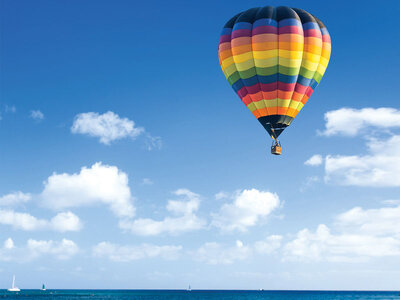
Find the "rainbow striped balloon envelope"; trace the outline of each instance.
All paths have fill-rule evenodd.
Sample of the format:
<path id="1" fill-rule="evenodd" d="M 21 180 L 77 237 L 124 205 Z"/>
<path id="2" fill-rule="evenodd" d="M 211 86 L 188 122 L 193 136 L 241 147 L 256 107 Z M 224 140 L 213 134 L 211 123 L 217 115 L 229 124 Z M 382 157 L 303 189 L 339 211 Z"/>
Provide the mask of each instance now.
<path id="1" fill-rule="evenodd" d="M 275 141 L 283 131 L 289 125 L 306 103 L 323 76 L 329 61 L 331 50 L 331 41 L 328 31 L 321 21 L 309 13 L 301 9 L 285 7 L 268 7 L 254 8 L 239 13 L 227 22 L 222 31 L 219 44 L 219 59 L 221 67 L 229 83 L 247 107 L 265 128 Z"/>

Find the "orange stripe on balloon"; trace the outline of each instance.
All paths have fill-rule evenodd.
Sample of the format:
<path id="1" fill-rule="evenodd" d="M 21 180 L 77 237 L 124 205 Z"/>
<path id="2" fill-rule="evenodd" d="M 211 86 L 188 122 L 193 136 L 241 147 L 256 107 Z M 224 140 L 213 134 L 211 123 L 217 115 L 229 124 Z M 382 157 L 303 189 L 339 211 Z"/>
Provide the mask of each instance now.
<path id="1" fill-rule="evenodd" d="M 231 44 L 231 48 L 249 44 L 249 37 L 240 37 L 232 39 Z"/>
<path id="2" fill-rule="evenodd" d="M 261 51 L 274 50 L 278 48 L 278 42 L 257 42 L 256 39 L 253 38 L 253 42 L 252 45 L 253 51 Z"/>

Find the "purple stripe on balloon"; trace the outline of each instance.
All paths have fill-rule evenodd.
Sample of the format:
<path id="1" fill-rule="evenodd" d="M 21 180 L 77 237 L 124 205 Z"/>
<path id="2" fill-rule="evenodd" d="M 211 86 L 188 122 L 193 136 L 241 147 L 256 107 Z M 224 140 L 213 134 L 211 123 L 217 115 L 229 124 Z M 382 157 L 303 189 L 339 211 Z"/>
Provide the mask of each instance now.
<path id="1" fill-rule="evenodd" d="M 279 34 L 298 34 L 303 35 L 303 32 L 302 27 L 296 26 L 287 26 L 279 28 Z"/>
<path id="2" fill-rule="evenodd" d="M 264 84 L 260 83 L 255 85 L 242 87 L 238 92 L 237 92 L 240 97 L 244 97 L 248 94 L 255 94 L 261 91 L 264 92 L 273 92 L 278 90 L 283 91 L 288 91 L 290 92 L 294 90 L 296 83 L 286 83 L 278 81 L 276 82 L 271 83 L 267 84 Z"/>
<path id="3" fill-rule="evenodd" d="M 232 35 L 232 39 L 240 37 L 251 37 L 251 30 L 243 29 L 239 29 L 237 30 L 233 30 Z"/>
<path id="4" fill-rule="evenodd" d="M 254 28 L 252 32 L 253 35 L 262 34 L 277 34 L 278 32 L 278 28 L 273 26 L 260 26 L 255 28 Z"/>
<path id="5" fill-rule="evenodd" d="M 231 35 L 222 35 L 221 37 L 220 35 L 220 39 L 219 43 L 221 43 L 219 44 L 227 42 L 231 42 Z"/>

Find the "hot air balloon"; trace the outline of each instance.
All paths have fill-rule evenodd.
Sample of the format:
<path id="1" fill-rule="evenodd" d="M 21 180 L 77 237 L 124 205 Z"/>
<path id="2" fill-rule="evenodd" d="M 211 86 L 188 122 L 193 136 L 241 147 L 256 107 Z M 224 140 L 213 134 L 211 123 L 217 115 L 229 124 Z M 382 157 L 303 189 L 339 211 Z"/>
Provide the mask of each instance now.
<path id="1" fill-rule="evenodd" d="M 246 106 L 253 114 L 273 139 L 271 154 L 281 155 L 281 147 L 278 137 L 291 123 L 306 103 L 320 81 L 325 72 L 329 61 L 331 50 L 331 41 L 328 31 L 321 21 L 309 13 L 301 9 L 285 7 L 275 7 L 267 6 L 247 10 L 236 15 L 227 22 L 222 31 L 219 44 L 219 59 L 221 67 L 227 80 Z"/>

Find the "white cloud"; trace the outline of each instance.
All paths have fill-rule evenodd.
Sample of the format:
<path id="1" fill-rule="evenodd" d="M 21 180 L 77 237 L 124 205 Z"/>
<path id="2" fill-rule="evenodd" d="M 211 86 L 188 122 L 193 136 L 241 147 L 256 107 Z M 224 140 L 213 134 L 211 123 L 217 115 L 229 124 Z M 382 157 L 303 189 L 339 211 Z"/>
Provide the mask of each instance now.
<path id="1" fill-rule="evenodd" d="M 12 210 L 0 210 L 0 224 L 13 226 L 13 228 L 18 229 L 29 231 L 43 229 L 49 224 L 46 220 L 39 219 L 27 213 L 19 213 Z"/>
<path id="2" fill-rule="evenodd" d="M 15 247 L 14 244 L 13 240 L 10 238 L 8 238 L 4 243 L 4 248 L 7 249 L 13 249 Z"/>
<path id="3" fill-rule="evenodd" d="M 47 241 L 43 240 L 39 240 L 29 239 L 27 243 L 27 247 L 30 252 L 32 256 L 51 255 L 63 260 L 68 259 L 74 255 L 78 253 L 79 249 L 77 245 L 73 241 L 63 238 L 61 242 L 55 242 L 51 240 Z"/>
<path id="4" fill-rule="evenodd" d="M 256 253 L 262 255 L 268 255 L 273 253 L 281 247 L 281 242 L 283 237 L 279 235 L 271 235 L 262 240 L 257 241 L 253 244 L 245 245 L 241 240 L 237 240 L 234 246 L 228 246 L 215 242 L 208 242 L 204 244 L 198 249 L 193 253 L 193 257 L 197 260 L 205 263 L 214 265 L 219 264 L 231 264 L 237 261 L 243 260 L 247 259 Z"/>
<path id="5" fill-rule="evenodd" d="M 376 209 L 369 209 L 365 210 L 359 207 L 356 207 L 337 216 L 334 225 L 337 233 L 333 234 L 329 228 L 324 224 L 320 224 L 315 232 L 305 229 L 299 231 L 295 239 L 287 244 L 284 249 L 285 258 L 290 260 L 323 261 L 321 260 L 355 262 L 366 260 L 372 257 L 395 256 L 400 256 L 400 230 L 398 225 L 400 217 L 400 206 L 396 207 L 387 207 Z"/>
<path id="6" fill-rule="evenodd" d="M 10 238 L 9 238 L 3 242 L 3 246 L 1 247 L 0 248 L 0 261 L 11 261 L 13 258 L 13 254 L 15 246 L 13 240 Z"/>
<path id="7" fill-rule="evenodd" d="M 186 189 L 179 189 L 173 193 L 178 196 L 184 196 L 187 200 L 169 200 L 166 207 L 167 211 L 171 213 L 174 217 L 166 217 L 162 220 L 155 220 L 147 218 L 143 218 L 132 221 L 124 219 L 120 221 L 120 227 L 123 229 L 128 230 L 135 234 L 142 235 L 157 235 L 163 233 L 177 234 L 190 231 L 201 229 L 205 226 L 206 222 L 195 214 L 199 208 L 200 202 L 199 195 L 196 194 Z"/>
<path id="8" fill-rule="evenodd" d="M 39 110 L 32 110 L 30 113 L 30 117 L 35 120 L 40 121 L 44 119 L 44 114 Z"/>
<path id="9" fill-rule="evenodd" d="M 162 141 L 161 137 L 156 136 L 152 136 L 152 135 L 148 133 L 147 132 L 145 141 L 147 150 L 152 151 L 150 150 L 157 149 L 161 149 L 162 147 Z"/>
<path id="10" fill-rule="evenodd" d="M 229 194 L 223 191 L 221 191 L 216 194 L 215 195 L 215 199 L 218 200 L 225 199 L 229 198 Z"/>
<path id="11" fill-rule="evenodd" d="M 300 192 L 304 192 L 311 187 L 316 183 L 320 181 L 320 178 L 317 176 L 307 176 L 302 184 L 300 185 L 299 190 Z"/>
<path id="12" fill-rule="evenodd" d="M 140 127 L 135 127 L 135 122 L 126 118 L 121 118 L 113 112 L 109 111 L 107 113 L 101 114 L 94 112 L 83 113 L 76 115 L 71 130 L 72 133 L 87 134 L 87 135 L 100 138 L 100 142 L 107 145 L 116 140 L 129 137 L 134 139 L 141 134 L 144 133 L 144 129 Z"/>
<path id="13" fill-rule="evenodd" d="M 79 231 L 82 227 L 80 220 L 77 216 L 70 212 L 64 212 L 58 214 L 49 221 L 44 219 L 39 219 L 27 213 L 23 213 L 15 212 L 12 210 L 0 210 L 0 224 L 12 226 L 14 229 L 18 229 L 27 231 L 42 230 L 52 230 L 60 232 L 71 231 Z"/>
<path id="14" fill-rule="evenodd" d="M 93 255 L 97 257 L 106 257 L 112 261 L 121 262 L 126 262 L 148 258 L 157 257 L 161 257 L 165 259 L 176 259 L 179 255 L 182 249 L 182 246 L 168 245 L 160 246 L 148 244 L 144 244 L 135 246 L 122 246 L 114 244 L 107 242 L 102 242 L 93 247 Z"/>
<path id="15" fill-rule="evenodd" d="M 351 234 L 344 233 L 336 235 L 331 234 L 330 230 L 325 224 L 320 224 L 315 233 L 312 232 L 307 229 L 303 229 L 298 233 L 296 238 L 285 246 L 285 255 L 287 259 L 295 259 L 313 261 L 319 261 L 323 260 L 332 261 L 336 261 L 355 262 L 366 259 L 369 257 L 394 256 L 400 256 L 400 240 L 390 237 L 380 237 L 371 235 Z"/>
<path id="16" fill-rule="evenodd" d="M 280 248 L 282 240 L 282 236 L 278 235 L 270 235 L 272 236 L 268 236 L 265 240 L 258 241 L 254 244 L 254 248 L 257 253 L 264 254 L 268 254 L 273 253 L 276 249 Z"/>
<path id="17" fill-rule="evenodd" d="M 330 111 L 325 114 L 326 126 L 325 131 L 321 134 L 328 136 L 337 135 L 354 136 L 364 129 L 371 127 L 382 129 L 394 128 L 395 127 L 400 127 L 400 110 L 393 108 L 365 108 L 361 109 L 341 108 L 341 109 Z"/>
<path id="18" fill-rule="evenodd" d="M 0 261 L 13 261 L 21 263 L 24 262 L 28 262 L 42 256 L 51 257 L 58 259 L 65 260 L 70 258 L 75 255 L 79 252 L 79 247 L 72 241 L 67 239 L 63 239 L 59 242 L 50 240 L 39 240 L 29 239 L 24 247 L 19 247 L 15 246 L 14 242 L 10 237 L 4 242 L 4 246 L 0 250 Z"/>
<path id="19" fill-rule="evenodd" d="M 52 228 L 57 231 L 61 232 L 72 231 L 80 231 L 83 226 L 78 216 L 77 216 L 71 212 L 64 212 L 58 214 L 54 217 L 51 219 L 50 223 Z"/>
<path id="20" fill-rule="evenodd" d="M 308 160 L 304 162 L 305 165 L 314 166 L 318 166 L 322 164 L 323 162 L 323 157 L 321 155 L 317 154 L 315 155 L 314 155 L 308 159 Z"/>
<path id="21" fill-rule="evenodd" d="M 132 202 L 133 200 L 128 183 L 128 175 L 114 166 L 103 165 L 99 162 L 93 165 L 89 168 L 83 167 L 79 173 L 70 174 L 64 173 L 51 175 L 44 184 L 45 186 L 42 195 L 44 206 L 58 210 L 73 207 L 77 207 L 94 205 L 100 203 L 108 205 L 115 215 L 119 217 L 133 217 L 135 213 L 135 209 Z"/>
<path id="22" fill-rule="evenodd" d="M 396 199 L 390 199 L 382 201 L 382 203 L 390 205 L 400 205 L 400 200 Z"/>
<path id="23" fill-rule="evenodd" d="M 367 145 L 369 154 L 365 155 L 360 155 L 344 156 L 338 155 L 334 156 L 328 155 L 325 160 L 325 181 L 342 185 L 349 185 L 373 187 L 393 187 L 400 186 L 400 135 L 394 135 L 386 140 L 382 140 L 370 139 Z"/>
<path id="24" fill-rule="evenodd" d="M 235 246 L 227 247 L 215 242 L 208 242 L 203 245 L 194 253 L 194 257 L 198 260 L 205 263 L 213 265 L 220 264 L 231 264 L 239 260 L 244 260 L 251 255 L 251 249 L 249 246 L 245 246 L 240 240 L 237 240 Z"/>
<path id="25" fill-rule="evenodd" d="M 366 234 L 380 236 L 393 236 L 400 239 L 400 205 L 395 207 L 385 207 L 377 209 L 364 209 L 360 207 L 356 207 L 337 216 L 336 221 L 337 226 L 344 230 L 360 234 Z"/>
<path id="26" fill-rule="evenodd" d="M 14 206 L 19 204 L 29 202 L 27 201 L 31 200 L 31 194 L 27 193 L 24 193 L 20 191 L 15 192 L 11 193 L 1 196 L 0 199 L 0 206 Z"/>
<path id="27" fill-rule="evenodd" d="M 272 213 L 272 211 L 279 207 L 280 203 L 278 195 L 276 194 L 264 191 L 260 191 L 256 189 L 252 189 L 250 190 L 244 190 L 237 193 L 233 202 L 233 203 L 223 205 L 218 213 L 212 213 L 212 217 L 213 219 L 211 225 L 219 228 L 224 231 L 234 231 L 232 230 L 246 231 L 248 227 L 254 226 L 259 222 L 263 220 Z"/>
<path id="28" fill-rule="evenodd" d="M 144 185 L 152 185 L 154 184 L 152 180 L 148 178 L 144 178 L 143 177 L 142 182 L 141 184 Z"/>
<path id="29" fill-rule="evenodd" d="M 16 111 L 16 107 L 14 105 L 10 106 L 9 105 L 5 105 L 5 112 L 8 113 L 15 113 Z"/>

